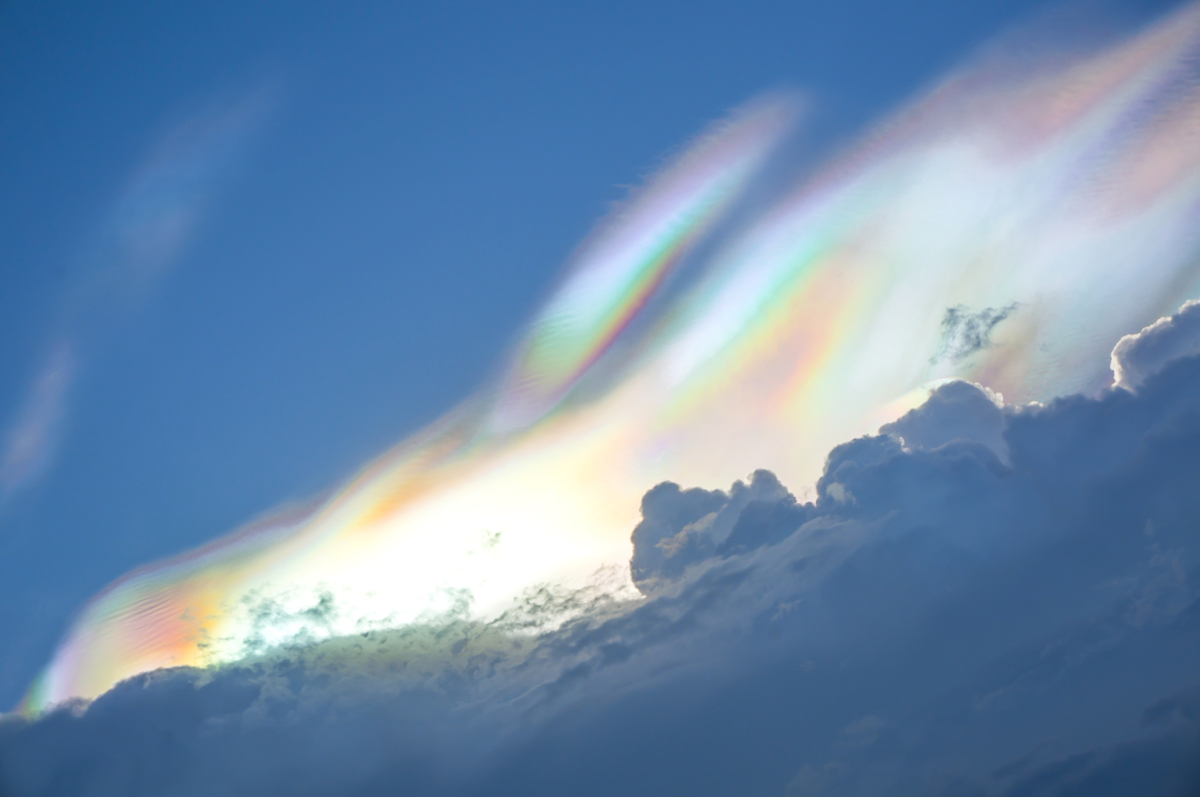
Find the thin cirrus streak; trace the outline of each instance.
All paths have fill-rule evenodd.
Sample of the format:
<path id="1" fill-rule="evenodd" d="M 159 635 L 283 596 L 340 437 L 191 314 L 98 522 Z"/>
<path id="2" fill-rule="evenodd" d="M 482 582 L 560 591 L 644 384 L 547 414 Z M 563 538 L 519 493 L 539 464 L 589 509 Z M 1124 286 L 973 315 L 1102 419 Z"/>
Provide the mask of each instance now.
<path id="1" fill-rule="evenodd" d="M 1200 96 L 1195 69 L 1200 49 L 1200 9 L 1190 6 L 1136 35 L 1069 58 L 1020 66 L 993 56 L 951 75 L 861 144 L 812 177 L 762 199 L 778 175 L 772 157 L 789 117 L 784 106 L 768 102 L 734 118 L 673 163 L 591 239 L 491 387 L 373 463 L 317 505 L 124 577 L 85 607 L 24 703 L 33 712 L 68 698 L 96 696 L 123 678 L 160 666 L 225 664 L 282 645 L 384 627 L 439 621 L 466 598 L 472 618 L 494 620 L 538 584 L 583 585 L 601 569 L 627 563 L 640 495 L 661 479 L 716 487 L 765 466 L 791 484 L 813 483 L 831 446 L 880 426 L 921 401 L 929 386 L 949 378 L 971 378 L 1020 402 L 1103 388 L 1111 345 L 1195 294 L 1200 280 Z M 632 591 L 627 576 L 609 585 L 621 595 Z"/>
<path id="2" fill-rule="evenodd" d="M 0 505 L 47 468 L 56 445 L 65 411 L 66 397 L 75 375 L 76 365 L 70 342 L 65 340 L 56 344 L 37 377 L 30 387 L 24 405 L 13 421 L 5 438 L 0 464 Z"/>
<path id="3" fill-rule="evenodd" d="M 110 317 L 136 304 L 152 289 L 156 278 L 176 261 L 201 218 L 209 196 L 243 150 L 269 106 L 269 92 L 262 88 L 234 102 L 211 108 L 174 126 L 137 168 L 81 254 L 74 278 L 58 309 L 56 340 L 27 392 L 23 405 L 11 422 L 0 450 L 0 507 L 50 468 L 63 432 L 70 390 L 77 378 L 88 344 L 101 333 Z"/>

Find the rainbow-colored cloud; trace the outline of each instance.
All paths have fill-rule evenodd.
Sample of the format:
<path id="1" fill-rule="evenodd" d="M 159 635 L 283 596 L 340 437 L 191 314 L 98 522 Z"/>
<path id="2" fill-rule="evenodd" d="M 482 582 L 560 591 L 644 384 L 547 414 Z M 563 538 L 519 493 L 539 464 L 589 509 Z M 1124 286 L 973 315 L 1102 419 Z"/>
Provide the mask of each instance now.
<path id="1" fill-rule="evenodd" d="M 1020 402 L 1102 388 L 1110 377 L 1102 367 L 1114 342 L 1196 295 L 1200 273 L 1200 87 L 1200 8 L 1189 8 L 1132 38 L 1064 60 L 1018 65 L 998 55 L 957 72 L 820 172 L 786 184 L 779 155 L 795 125 L 795 103 L 786 97 L 761 100 L 719 125 L 668 166 L 589 238 L 493 383 L 431 427 L 397 446 L 314 506 L 275 516 L 191 553 L 131 573 L 102 592 L 81 613 L 25 702 L 31 712 L 72 697 L 93 698 L 124 678 L 155 668 L 232 662 L 277 645 L 406 624 L 434 622 L 464 606 L 475 619 L 495 618 L 540 583 L 580 585 L 607 573 L 611 590 L 633 591 L 625 569 L 641 494 L 664 478 L 695 485 L 724 485 L 758 468 L 770 468 L 788 485 L 813 484 L 831 446 L 890 422 L 945 378 L 971 379 Z"/>

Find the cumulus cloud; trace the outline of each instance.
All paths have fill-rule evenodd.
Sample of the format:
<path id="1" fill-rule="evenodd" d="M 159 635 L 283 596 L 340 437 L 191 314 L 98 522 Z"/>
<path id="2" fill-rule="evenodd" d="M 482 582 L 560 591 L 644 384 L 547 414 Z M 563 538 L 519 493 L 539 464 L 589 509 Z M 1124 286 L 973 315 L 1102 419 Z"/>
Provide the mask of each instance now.
<path id="1" fill-rule="evenodd" d="M 1175 315 L 1162 318 L 1139 332 L 1122 337 L 1112 352 L 1111 366 L 1116 386 L 1135 391 L 1148 375 L 1155 373 L 1168 363 L 1178 358 L 1200 354 L 1200 300 L 1192 300 L 1185 303 Z"/>
<path id="2" fill-rule="evenodd" d="M 774 508 L 782 501 L 796 501 L 771 472 L 760 470 L 752 474 L 748 485 L 738 480 L 727 493 L 719 490 L 708 491 L 698 488 L 684 490 L 674 483 L 666 482 L 655 487 L 644 496 L 641 507 L 643 519 L 631 534 L 634 550 L 631 562 L 631 574 L 634 582 L 644 592 L 650 592 L 661 577 L 678 577 L 687 566 L 708 558 L 718 551 L 722 553 L 747 547 L 756 547 L 766 524 L 739 522 L 751 503 Z M 788 533 L 799 525 L 788 520 L 783 523 Z M 762 511 L 756 506 L 750 514 Z"/>
<path id="3" fill-rule="evenodd" d="M 847 442 L 831 451 L 813 501 L 801 503 L 766 470 L 724 491 L 660 484 L 645 494 L 631 564 L 640 600 L 535 589 L 499 621 L 478 624 L 452 612 L 435 623 L 273 651 L 230 668 L 155 672 L 123 683 L 88 706 L 67 706 L 35 722 L 9 717 L 0 724 L 0 793 L 16 795 L 404 794 L 991 795 L 1194 795 L 1200 787 L 1200 591 L 1200 357 L 1181 357 L 1142 377 L 1136 392 L 1113 388 L 1094 398 L 1073 395 L 1044 406 L 1007 406 L 969 382 L 942 385 L 925 405 L 874 435 Z M 573 616 L 555 627 L 540 618 Z"/>
<path id="4" fill-rule="evenodd" d="M 916 449 L 931 450 L 958 440 L 974 442 L 986 446 L 1002 458 L 1007 457 L 1007 447 L 1003 439 L 1004 422 L 1002 398 L 985 387 L 960 380 L 954 380 L 936 388 L 923 405 L 907 413 L 895 422 L 881 426 L 880 433 L 897 436 L 905 446 Z"/>

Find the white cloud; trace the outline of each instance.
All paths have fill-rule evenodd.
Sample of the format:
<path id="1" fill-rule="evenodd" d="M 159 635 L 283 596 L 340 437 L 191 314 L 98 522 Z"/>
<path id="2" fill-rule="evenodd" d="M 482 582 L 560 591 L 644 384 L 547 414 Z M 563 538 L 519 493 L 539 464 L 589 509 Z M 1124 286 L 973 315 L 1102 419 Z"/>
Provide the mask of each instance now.
<path id="1" fill-rule="evenodd" d="M 1160 370 L 1167 364 L 1178 358 L 1200 354 L 1200 300 L 1192 300 L 1185 303 L 1175 315 L 1162 318 L 1138 332 L 1122 337 L 1113 349 L 1111 363 L 1116 386 L 1132 391 L 1136 390 L 1148 376 Z"/>
<path id="2" fill-rule="evenodd" d="M 910 448 L 928 450 L 959 440 L 978 443 L 986 446 L 1003 459 L 1007 457 L 1007 447 L 1003 440 L 1003 403 L 998 395 L 982 386 L 955 379 L 935 389 L 923 405 L 907 413 L 896 421 L 881 427 L 880 432 L 897 436 Z"/>

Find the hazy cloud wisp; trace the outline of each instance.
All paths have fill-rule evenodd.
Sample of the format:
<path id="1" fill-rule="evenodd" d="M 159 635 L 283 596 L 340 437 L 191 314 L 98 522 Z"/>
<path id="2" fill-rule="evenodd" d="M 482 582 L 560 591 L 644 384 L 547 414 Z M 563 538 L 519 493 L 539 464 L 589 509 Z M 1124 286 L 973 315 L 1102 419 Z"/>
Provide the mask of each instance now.
<path id="1" fill-rule="evenodd" d="M 178 259 L 195 230 L 214 189 L 238 159 L 270 106 L 270 90 L 261 88 L 231 103 L 213 106 L 175 126 L 160 141 L 134 173 L 83 252 L 72 282 L 58 307 L 56 341 L 27 388 L 21 407 L 13 414 L 0 446 L 0 507 L 48 471 L 61 440 L 71 388 L 78 378 L 86 346 L 113 321 L 145 300 L 161 275 Z"/>

